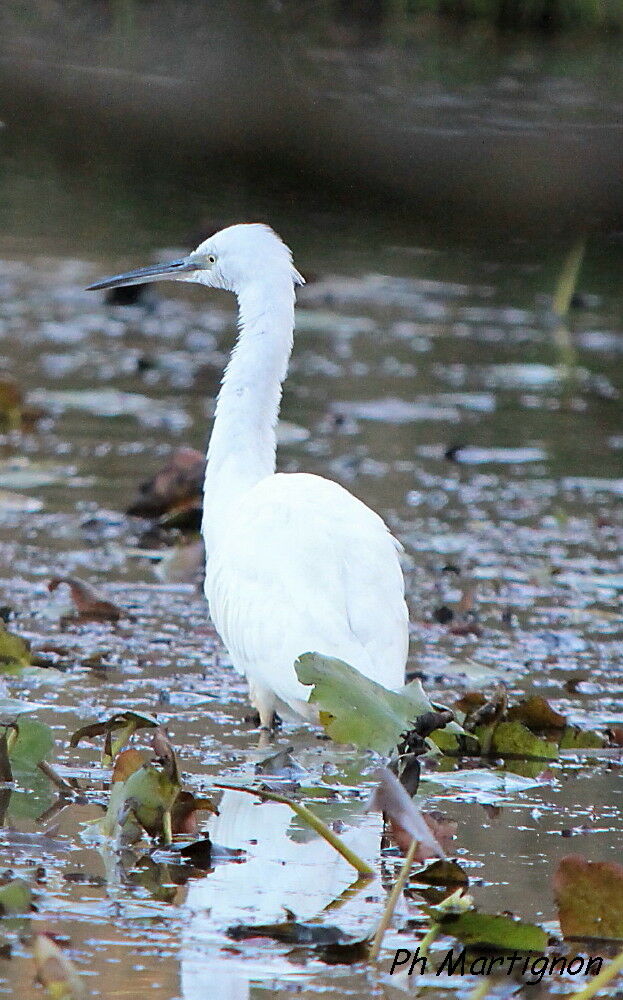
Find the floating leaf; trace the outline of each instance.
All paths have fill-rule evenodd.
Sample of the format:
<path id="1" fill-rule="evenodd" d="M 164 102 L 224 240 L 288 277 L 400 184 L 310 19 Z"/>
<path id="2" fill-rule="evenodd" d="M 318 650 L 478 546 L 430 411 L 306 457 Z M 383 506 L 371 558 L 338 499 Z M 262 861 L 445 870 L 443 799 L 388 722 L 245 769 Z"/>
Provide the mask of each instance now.
<path id="1" fill-rule="evenodd" d="M 561 929 L 565 938 L 586 937 L 623 940 L 623 866 L 615 862 L 592 862 L 579 855 L 568 855 L 560 861 L 554 877 L 554 889 Z"/>
<path id="2" fill-rule="evenodd" d="M 32 910 L 32 891 L 30 886 L 27 882 L 20 878 L 16 878 L 0 886 L 0 914 L 3 916 L 10 916 L 26 914 Z"/>
<path id="3" fill-rule="evenodd" d="M 218 809 L 211 798 L 195 796 L 191 791 L 180 790 L 171 810 L 171 825 L 173 834 L 185 834 L 193 836 L 198 832 L 197 812 L 203 811 L 218 815 Z"/>
<path id="4" fill-rule="evenodd" d="M 228 928 L 227 935 L 234 940 L 244 940 L 249 938 L 266 937 L 287 944 L 311 946 L 322 946 L 338 944 L 351 944 L 356 940 L 336 926 L 300 922 L 293 919 L 279 923 L 250 925 L 240 924 Z"/>
<path id="5" fill-rule="evenodd" d="M 0 625 L 0 672 L 11 672 L 31 666 L 32 660 L 29 644 L 20 637 Z"/>
<path id="6" fill-rule="evenodd" d="M 436 860 L 420 870 L 415 872 L 413 877 L 418 881 L 430 885 L 438 885 L 447 886 L 452 885 L 467 886 L 469 881 L 468 876 L 464 869 L 456 861 L 444 860 Z"/>
<path id="7" fill-rule="evenodd" d="M 509 916 L 484 914 L 472 909 L 464 913 L 443 917 L 440 922 L 441 932 L 455 937 L 464 944 L 480 949 L 493 949 L 503 951 L 521 951 L 543 953 L 547 945 L 548 937 L 546 932 L 537 925 L 522 922 Z"/>
<path id="8" fill-rule="evenodd" d="M 198 868 L 206 870 L 211 867 L 212 859 L 212 843 L 208 834 L 205 837 L 181 848 L 180 854 L 192 864 Z"/>
<path id="9" fill-rule="evenodd" d="M 593 730 L 584 730 L 578 727 L 572 726 L 566 726 L 562 733 L 559 744 L 560 750 L 593 749 L 600 749 L 608 745 L 607 739 L 601 734 Z"/>
<path id="10" fill-rule="evenodd" d="M 435 710 L 418 681 L 406 686 L 400 693 L 392 692 L 366 677 L 343 661 L 313 653 L 307 653 L 296 659 L 295 668 L 300 683 L 314 686 L 309 700 L 320 707 L 320 719 L 328 735 L 336 741 L 386 754 L 396 747 L 405 731 L 411 728 L 417 717 Z"/>
<path id="11" fill-rule="evenodd" d="M 496 757 L 523 759 L 554 760 L 558 759 L 558 749 L 556 744 L 545 741 L 536 736 L 520 722 L 499 722 L 493 726 L 491 730 L 487 727 L 480 727 L 475 732 L 483 747 L 489 746 L 489 755 Z"/>
<path id="12" fill-rule="evenodd" d="M 9 738 L 9 756 L 13 767 L 16 771 L 33 769 L 52 752 L 55 743 L 53 732 L 48 725 L 30 717 L 22 716 L 12 725 L 16 736 L 12 742 Z"/>
<path id="13" fill-rule="evenodd" d="M 37 978 L 46 989 L 51 1000 L 83 1000 L 86 996 L 86 990 L 73 964 L 50 937 L 40 934 L 35 937 L 33 945 L 33 951 L 37 972 Z"/>

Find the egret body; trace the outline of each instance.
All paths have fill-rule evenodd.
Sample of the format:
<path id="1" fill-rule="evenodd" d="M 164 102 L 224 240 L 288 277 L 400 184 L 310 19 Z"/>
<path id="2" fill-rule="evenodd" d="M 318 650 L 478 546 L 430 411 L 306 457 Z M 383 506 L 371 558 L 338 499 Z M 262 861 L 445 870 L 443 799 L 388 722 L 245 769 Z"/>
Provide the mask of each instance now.
<path id="1" fill-rule="evenodd" d="M 295 287 L 304 281 L 293 266 L 290 250 L 268 226 L 251 224 L 232 226 L 210 237 L 185 259 L 141 269 L 97 283 L 90 288 L 109 288 L 165 278 L 193 282 L 233 292 L 237 298 L 239 335 L 223 377 L 207 454 L 202 531 L 206 547 L 205 591 L 213 622 L 230 654 L 234 667 L 248 678 L 251 701 L 259 712 L 261 725 L 270 728 L 275 710 L 316 721 L 318 711 L 306 701 L 310 692 L 296 677 L 294 661 L 309 650 L 344 660 L 370 678 L 394 690 L 403 685 L 408 645 L 408 621 L 398 544 L 378 515 L 334 481 L 306 473 L 276 474 L 276 430 L 282 389 L 293 344 Z"/>

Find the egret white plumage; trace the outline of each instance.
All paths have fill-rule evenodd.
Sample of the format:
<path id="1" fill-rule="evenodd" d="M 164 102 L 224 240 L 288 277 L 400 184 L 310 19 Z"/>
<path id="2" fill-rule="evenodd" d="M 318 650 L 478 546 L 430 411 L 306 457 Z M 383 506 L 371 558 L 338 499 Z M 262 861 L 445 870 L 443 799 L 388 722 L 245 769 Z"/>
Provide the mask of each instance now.
<path id="1" fill-rule="evenodd" d="M 291 251 L 267 225 L 240 223 L 214 234 L 185 258 L 122 274 L 90 286 L 99 289 L 162 279 L 188 281 L 233 292 L 237 298 L 239 335 L 222 379 L 207 456 L 202 531 L 206 546 L 205 592 L 214 624 L 229 652 L 234 667 L 248 678 L 251 701 L 259 712 L 261 727 L 270 728 L 275 710 L 316 721 L 318 711 L 307 702 L 310 690 L 298 681 L 293 664 L 301 654 L 311 651 L 344 660 L 366 676 L 393 690 L 403 686 L 408 644 L 408 620 L 398 543 L 379 516 L 337 483 L 316 475 L 302 473 L 276 474 L 276 430 L 282 389 L 293 344 L 295 287 L 305 282 L 293 266 Z"/>

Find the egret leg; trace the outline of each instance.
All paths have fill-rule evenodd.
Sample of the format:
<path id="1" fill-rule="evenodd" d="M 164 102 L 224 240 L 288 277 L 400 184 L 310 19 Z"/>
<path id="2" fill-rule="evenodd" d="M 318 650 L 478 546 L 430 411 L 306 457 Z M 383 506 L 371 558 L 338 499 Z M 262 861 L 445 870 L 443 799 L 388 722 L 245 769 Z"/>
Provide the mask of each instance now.
<path id="1" fill-rule="evenodd" d="M 274 693 L 268 688 L 261 684 L 253 681 L 249 681 L 249 690 L 251 703 L 257 710 L 259 714 L 260 728 L 269 732 L 273 729 L 276 701 Z"/>

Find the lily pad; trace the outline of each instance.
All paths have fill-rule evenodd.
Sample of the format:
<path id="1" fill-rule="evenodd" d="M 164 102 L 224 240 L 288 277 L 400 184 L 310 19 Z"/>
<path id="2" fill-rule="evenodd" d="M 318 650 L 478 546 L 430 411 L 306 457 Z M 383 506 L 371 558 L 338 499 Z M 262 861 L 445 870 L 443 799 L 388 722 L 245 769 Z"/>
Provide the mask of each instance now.
<path id="1" fill-rule="evenodd" d="M 386 768 L 378 768 L 374 775 L 378 783 L 375 788 L 367 806 L 367 811 L 380 811 L 391 826 L 392 836 L 403 850 L 407 851 L 413 839 L 419 844 L 415 857 L 421 862 L 430 857 L 445 858 L 445 852 L 426 820 L 395 775 Z"/>
<path id="2" fill-rule="evenodd" d="M 29 644 L 19 636 L 0 626 L 0 673 L 10 673 L 31 666 L 32 660 Z"/>
<path id="3" fill-rule="evenodd" d="M 26 914 L 30 912 L 32 908 L 32 891 L 30 885 L 24 880 L 20 878 L 16 878 L 0 886 L 0 915 L 5 916 L 12 916 Z"/>
<path id="4" fill-rule="evenodd" d="M 526 726 L 519 722 L 500 722 L 491 727 L 481 726 L 474 732 L 482 744 L 490 747 L 490 756 L 511 759 L 524 759 L 555 760 L 559 757 L 557 745 L 535 736 Z"/>
<path id="5" fill-rule="evenodd" d="M 560 861 L 554 877 L 554 889 L 561 929 L 565 938 L 584 937 L 623 940 L 623 866 L 615 862 L 592 862 L 579 855 L 568 855 Z"/>
<path id="6" fill-rule="evenodd" d="M 522 922 L 509 916 L 479 913 L 475 910 L 470 910 L 464 913 L 444 917 L 440 925 L 443 932 L 456 938 L 464 944 L 477 948 L 504 951 L 518 951 L 543 953 L 547 945 L 548 936 L 545 930 L 537 925 Z"/>
<path id="7" fill-rule="evenodd" d="M 310 701 L 319 705 L 321 722 L 329 736 L 336 741 L 387 754 L 399 743 L 402 736 L 412 725 L 417 717 L 436 710 L 417 680 L 396 693 L 367 678 L 344 661 L 314 653 L 307 653 L 296 659 L 295 668 L 299 681 L 306 685 L 313 685 Z M 460 733 L 460 726 L 449 725 Z M 457 738 L 450 732 L 456 747 Z"/>
<path id="8" fill-rule="evenodd" d="M 55 742 L 53 732 L 48 725 L 36 719 L 23 716 L 11 727 L 15 735 L 15 739 L 8 738 L 8 752 L 12 766 L 16 771 L 31 770 L 36 767 L 39 762 L 46 759 L 50 754 L 54 747 Z"/>
<path id="9" fill-rule="evenodd" d="M 572 726 L 566 726 L 562 733 L 559 744 L 560 750 L 593 749 L 600 749 L 608 745 L 608 742 L 604 736 L 595 730 L 584 730 L 578 727 Z"/>

